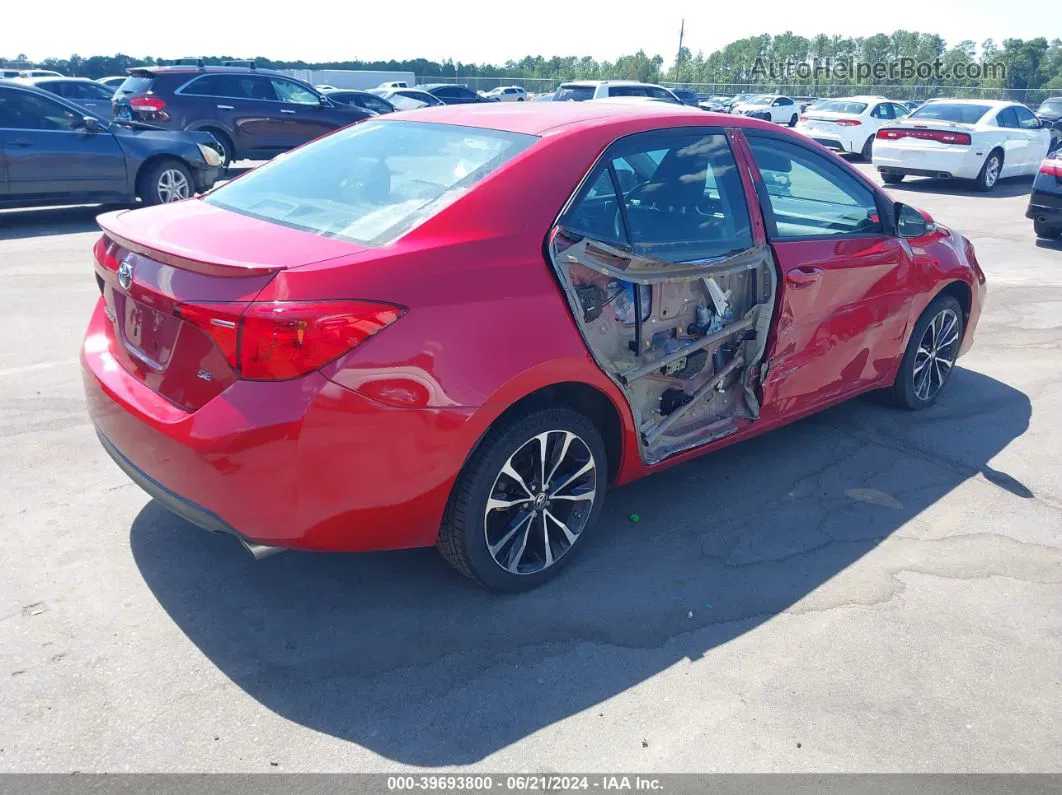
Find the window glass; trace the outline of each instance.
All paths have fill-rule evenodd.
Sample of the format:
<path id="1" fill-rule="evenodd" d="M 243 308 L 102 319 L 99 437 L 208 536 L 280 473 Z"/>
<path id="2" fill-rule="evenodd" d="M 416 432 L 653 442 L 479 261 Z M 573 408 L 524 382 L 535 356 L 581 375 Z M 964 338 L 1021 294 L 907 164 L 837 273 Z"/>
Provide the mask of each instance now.
<path id="1" fill-rule="evenodd" d="M 925 119 L 936 119 L 958 123 L 975 124 L 992 108 L 988 105 L 967 103 L 949 102 L 931 102 L 931 103 L 920 106 L 911 114 L 910 118 Z"/>
<path id="2" fill-rule="evenodd" d="M 1031 111 L 1024 107 L 1016 106 L 1012 108 L 1017 118 L 1018 126 L 1024 129 L 1039 129 L 1041 126 L 1040 122 Z"/>
<path id="3" fill-rule="evenodd" d="M 609 88 L 609 96 L 614 97 L 636 96 L 641 97 L 648 96 L 646 87 L 642 86 L 614 86 Z"/>
<path id="4" fill-rule="evenodd" d="M 827 100 L 816 103 L 813 108 L 808 108 L 808 110 L 813 109 L 817 111 L 841 113 L 855 115 L 863 114 L 867 107 L 867 103 L 854 102 L 838 100 Z"/>
<path id="5" fill-rule="evenodd" d="M 595 90 L 595 86 L 583 86 L 561 85 L 554 94 L 553 101 L 583 101 L 594 99 Z"/>
<path id="6" fill-rule="evenodd" d="M 154 81 L 153 77 L 137 76 L 129 76 L 118 86 L 118 91 L 125 93 L 143 93 L 148 91 L 152 88 Z"/>
<path id="7" fill-rule="evenodd" d="M 1017 118 L 1014 112 L 1013 108 L 1006 108 L 998 113 L 996 119 L 996 125 L 1003 128 L 1015 128 L 1019 127 Z"/>
<path id="8" fill-rule="evenodd" d="M 607 242 L 629 242 L 637 254 L 669 262 L 684 263 L 733 253 L 751 246 L 750 222 L 742 185 L 725 135 L 680 134 L 664 136 L 652 134 L 628 138 L 612 148 L 581 196 L 577 198 L 561 222 L 567 228 Z M 617 197 L 607 171 L 609 163 L 614 169 L 623 197 Z"/>
<path id="9" fill-rule="evenodd" d="M 646 86 L 645 91 L 647 96 L 663 100 L 674 103 L 676 101 L 676 97 L 670 92 L 660 87 L 652 86 Z"/>
<path id="10" fill-rule="evenodd" d="M 777 229 L 778 238 L 882 232 L 873 192 L 836 164 L 796 144 L 757 136 L 749 136 L 749 143 L 767 191 L 770 207 Z"/>
<path id="11" fill-rule="evenodd" d="M 199 96 L 207 96 L 240 99 L 251 99 L 275 101 L 277 97 L 269 79 L 252 75 L 226 74 L 214 74 L 200 77 L 182 89 L 182 93 Z"/>
<path id="12" fill-rule="evenodd" d="M 894 118 L 903 118 L 907 116 L 910 112 L 908 108 L 898 104 L 892 103 L 891 105 L 894 114 Z"/>
<path id="13" fill-rule="evenodd" d="M 11 128 L 56 131 L 71 131 L 84 126 L 83 116 L 57 103 L 43 97 L 23 91 L 13 91 L 0 89 L 0 128 Z"/>
<path id="14" fill-rule="evenodd" d="M 256 169 L 210 193 L 203 201 L 238 213 L 328 237 L 334 237 L 366 245 L 378 245 L 398 236 L 457 198 L 536 140 L 534 136 L 452 125 L 371 120 L 347 128 Z"/>
<path id="15" fill-rule="evenodd" d="M 380 114 L 393 112 L 394 108 L 390 103 L 378 97 L 368 94 L 358 94 L 356 102 L 362 107 L 373 111 Z"/>
<path id="16" fill-rule="evenodd" d="M 871 113 L 871 116 L 880 119 L 891 119 L 895 118 L 892 103 L 881 103 L 875 107 Z"/>
<path id="17" fill-rule="evenodd" d="M 295 82 L 282 79 L 272 78 L 270 82 L 280 101 L 290 103 L 312 105 L 318 105 L 320 101 L 317 95 L 309 89 Z"/>

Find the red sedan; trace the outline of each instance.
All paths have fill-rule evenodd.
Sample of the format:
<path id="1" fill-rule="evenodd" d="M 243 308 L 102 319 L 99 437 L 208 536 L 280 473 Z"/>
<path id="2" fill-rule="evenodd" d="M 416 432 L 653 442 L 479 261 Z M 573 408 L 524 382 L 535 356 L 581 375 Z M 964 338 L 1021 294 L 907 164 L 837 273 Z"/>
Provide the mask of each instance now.
<path id="1" fill-rule="evenodd" d="M 429 109 L 365 121 L 283 156 L 195 200 L 99 217 L 104 233 L 93 251 L 100 293 L 81 352 L 89 409 L 107 453 L 150 495 L 197 526 L 236 535 L 258 557 L 278 549 L 377 550 L 435 545 L 458 570 L 491 589 L 518 590 L 541 584 L 568 562 L 601 513 L 605 490 L 873 390 L 912 410 L 936 402 L 959 355 L 970 347 L 986 287 L 969 240 L 889 197 L 845 162 L 799 135 L 756 120 L 651 104 L 523 103 Z"/>

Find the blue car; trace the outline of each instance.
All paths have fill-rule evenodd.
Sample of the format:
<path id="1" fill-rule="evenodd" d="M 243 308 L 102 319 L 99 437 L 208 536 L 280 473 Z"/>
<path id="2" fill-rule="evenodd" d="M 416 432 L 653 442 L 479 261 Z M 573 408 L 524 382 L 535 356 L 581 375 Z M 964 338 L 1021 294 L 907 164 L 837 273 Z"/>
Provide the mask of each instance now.
<path id="1" fill-rule="evenodd" d="M 36 88 L 9 81 L 0 81 L 0 207 L 95 203 L 127 203 L 139 199 L 147 205 L 181 200 L 211 188 L 221 175 L 223 160 L 220 145 L 210 133 L 160 130 L 141 123 L 107 121 L 66 100 Z"/>

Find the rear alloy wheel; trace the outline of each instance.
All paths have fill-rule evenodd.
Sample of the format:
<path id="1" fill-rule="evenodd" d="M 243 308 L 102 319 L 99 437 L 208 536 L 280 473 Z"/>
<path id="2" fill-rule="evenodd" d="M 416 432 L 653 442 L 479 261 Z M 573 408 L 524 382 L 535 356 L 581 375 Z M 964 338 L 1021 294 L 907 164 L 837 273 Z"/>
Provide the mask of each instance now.
<path id="1" fill-rule="evenodd" d="M 456 483 L 438 538 L 437 548 L 459 571 L 490 589 L 512 592 L 530 589 L 553 577 L 569 561 L 574 550 L 600 513 L 607 481 L 604 444 L 596 427 L 585 416 L 567 409 L 546 409 L 502 423 L 488 434 Z"/>
<path id="2" fill-rule="evenodd" d="M 914 328 L 892 390 L 892 403 L 914 411 L 934 404 L 951 376 L 963 336 L 963 314 L 958 302 L 953 296 L 945 295 L 934 300 L 919 319 Z"/>
<path id="3" fill-rule="evenodd" d="M 975 185 L 978 191 L 987 192 L 993 190 L 998 182 L 1002 168 L 1003 160 L 1001 153 L 997 150 L 993 150 L 983 165 L 981 170 L 975 181 Z"/>
<path id="4" fill-rule="evenodd" d="M 164 160 L 152 166 L 142 178 L 140 195 L 146 205 L 164 204 L 189 198 L 195 194 L 193 179 L 190 171 L 185 165 L 175 160 Z"/>
<path id="5" fill-rule="evenodd" d="M 1056 226 L 1050 226 L 1039 221 L 1034 221 L 1034 231 L 1037 237 L 1050 240 L 1058 239 L 1062 234 L 1062 227 Z"/>

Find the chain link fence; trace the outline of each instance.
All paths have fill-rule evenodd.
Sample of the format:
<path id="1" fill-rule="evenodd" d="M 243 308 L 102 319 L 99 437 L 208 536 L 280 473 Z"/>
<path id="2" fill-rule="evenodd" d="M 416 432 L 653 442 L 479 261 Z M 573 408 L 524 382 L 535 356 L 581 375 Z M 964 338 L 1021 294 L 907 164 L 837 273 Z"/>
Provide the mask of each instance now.
<path id="1" fill-rule="evenodd" d="M 748 83 L 681 83 L 665 81 L 660 83 L 670 88 L 686 88 L 704 97 L 715 95 L 732 96 L 739 93 L 781 94 L 793 97 L 827 98 L 860 95 L 878 95 L 902 101 L 947 97 L 977 99 L 1007 100 L 1023 103 L 1033 108 L 1049 97 L 1062 95 L 1062 90 L 993 88 L 972 86 L 923 85 L 756 84 Z M 553 92 L 566 79 L 557 78 L 528 78 L 512 76 L 458 76 L 449 77 L 417 77 L 417 83 L 448 83 L 466 85 L 475 90 L 485 92 L 500 86 L 518 85 L 533 94 Z"/>

